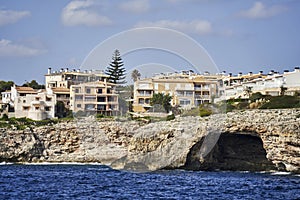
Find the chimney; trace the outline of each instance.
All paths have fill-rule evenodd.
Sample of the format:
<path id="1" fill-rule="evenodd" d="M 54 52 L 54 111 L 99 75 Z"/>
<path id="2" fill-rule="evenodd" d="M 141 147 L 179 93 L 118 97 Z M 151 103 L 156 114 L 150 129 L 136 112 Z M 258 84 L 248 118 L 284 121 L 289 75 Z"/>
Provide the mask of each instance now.
<path id="1" fill-rule="evenodd" d="M 296 69 L 293 71 L 297 72 L 300 72 L 300 68 L 298 67 L 293 68 Z"/>
<path id="2" fill-rule="evenodd" d="M 46 74 L 51 74 L 51 67 L 48 68 L 48 73 Z"/>
<path id="3" fill-rule="evenodd" d="M 61 74 L 63 72 L 63 68 L 61 68 L 60 70 Z"/>
<path id="4" fill-rule="evenodd" d="M 263 73 L 263 71 L 259 71 L 259 74 L 262 75 Z"/>
<path id="5" fill-rule="evenodd" d="M 69 69 L 67 68 L 63 71 L 68 72 Z"/>
<path id="6" fill-rule="evenodd" d="M 284 70 L 284 74 L 287 74 L 289 71 L 290 70 Z"/>
<path id="7" fill-rule="evenodd" d="M 254 74 L 251 72 L 249 72 L 248 75 L 251 76 Z"/>
<path id="8" fill-rule="evenodd" d="M 238 77 L 241 77 L 242 76 L 242 72 L 239 72 L 238 75 Z"/>
<path id="9" fill-rule="evenodd" d="M 229 73 L 228 76 L 231 77 L 232 77 L 232 73 Z"/>
<path id="10" fill-rule="evenodd" d="M 80 72 L 80 69 L 77 69 L 77 72 Z"/>

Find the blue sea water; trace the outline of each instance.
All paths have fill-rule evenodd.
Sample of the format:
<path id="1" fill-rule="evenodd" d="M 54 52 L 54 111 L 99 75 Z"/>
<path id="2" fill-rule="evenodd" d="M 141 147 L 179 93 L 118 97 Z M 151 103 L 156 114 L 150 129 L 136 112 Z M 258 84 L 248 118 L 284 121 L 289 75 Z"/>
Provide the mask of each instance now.
<path id="1" fill-rule="evenodd" d="M 299 175 L 276 173 L 257 173 L 235 172 L 200 172 L 178 170 L 170 171 L 162 171 L 142 173 L 138 173 L 114 170 L 106 166 L 96 165 L 0 165 L 0 199 L 228 199 L 232 200 L 237 199 L 300 199 L 300 179 Z"/>

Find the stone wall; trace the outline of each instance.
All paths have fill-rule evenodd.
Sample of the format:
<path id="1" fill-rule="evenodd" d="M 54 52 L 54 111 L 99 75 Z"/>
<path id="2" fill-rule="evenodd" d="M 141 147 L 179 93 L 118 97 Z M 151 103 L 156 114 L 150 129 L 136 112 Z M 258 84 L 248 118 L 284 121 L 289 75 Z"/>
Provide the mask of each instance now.
<path id="1" fill-rule="evenodd" d="M 151 170 L 179 168 L 197 170 L 214 170 L 218 169 L 225 170 L 285 170 L 300 173 L 300 109 L 287 109 L 285 110 L 252 110 L 240 111 L 203 117 L 181 117 L 174 120 L 146 124 L 136 121 L 119 122 L 110 120 L 101 122 L 91 118 L 78 119 L 70 122 L 65 122 L 50 126 L 28 128 L 23 131 L 3 129 L 0 130 L 0 162 L 97 162 L 108 165 L 116 169 L 139 170 Z"/>

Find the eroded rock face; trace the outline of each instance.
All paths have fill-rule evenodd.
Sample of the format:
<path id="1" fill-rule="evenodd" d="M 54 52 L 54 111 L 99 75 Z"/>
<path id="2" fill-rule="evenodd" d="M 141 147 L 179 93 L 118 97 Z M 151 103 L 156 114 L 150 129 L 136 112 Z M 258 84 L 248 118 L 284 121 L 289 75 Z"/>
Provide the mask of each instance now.
<path id="1" fill-rule="evenodd" d="M 217 169 L 232 170 L 270 170 L 275 169 L 291 171 L 299 173 L 300 165 L 300 110 L 294 109 L 284 110 L 249 110 L 216 115 L 204 118 L 198 117 L 190 117 L 176 118 L 175 120 L 146 124 L 134 121 L 121 122 L 113 121 L 104 121 L 100 122 L 90 118 L 57 124 L 52 126 L 38 127 L 21 131 L 0 129 L 0 162 L 97 162 L 109 165 L 114 168 L 119 169 L 147 171 L 147 170 L 170 169 L 178 168 L 198 170 L 213 170 Z"/>

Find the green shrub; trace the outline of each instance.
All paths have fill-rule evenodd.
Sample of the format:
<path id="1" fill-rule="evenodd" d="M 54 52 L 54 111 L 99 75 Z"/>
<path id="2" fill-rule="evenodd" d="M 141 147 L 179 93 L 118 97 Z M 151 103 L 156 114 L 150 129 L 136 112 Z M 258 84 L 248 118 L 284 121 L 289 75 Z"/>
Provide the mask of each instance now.
<path id="1" fill-rule="evenodd" d="M 8 119 L 9 119 L 7 114 L 3 114 L 2 119 L 4 121 L 8 121 Z"/>
<path id="2" fill-rule="evenodd" d="M 275 97 L 271 97 L 267 103 L 263 104 L 260 108 L 261 109 L 274 109 L 291 108 L 296 108 L 300 107 L 300 99 L 298 97 L 292 96 L 273 96 Z"/>
<path id="3" fill-rule="evenodd" d="M 199 115 L 202 117 L 208 116 L 212 114 L 212 110 L 208 109 L 210 108 L 200 107 L 199 110 Z"/>
<path id="4" fill-rule="evenodd" d="M 251 102 L 255 102 L 255 101 L 263 98 L 266 97 L 259 92 L 255 92 L 257 93 L 253 93 L 250 97 L 249 99 Z"/>
<path id="5" fill-rule="evenodd" d="M 173 114 L 169 115 L 168 115 L 166 119 L 167 121 L 174 120 L 175 119 L 175 115 Z"/>

